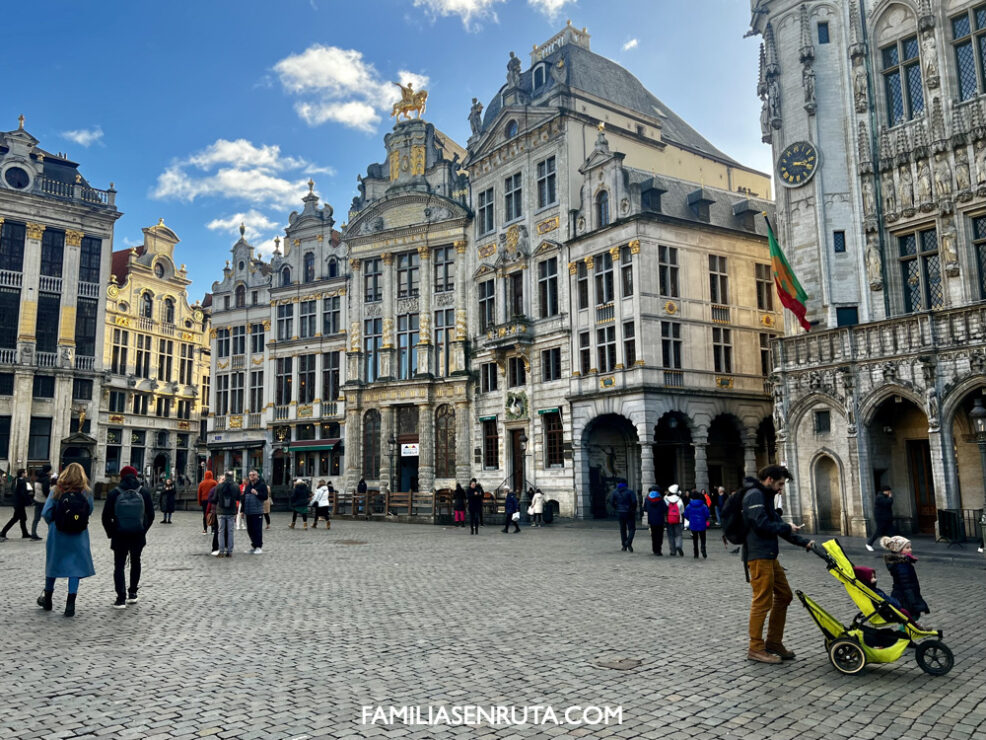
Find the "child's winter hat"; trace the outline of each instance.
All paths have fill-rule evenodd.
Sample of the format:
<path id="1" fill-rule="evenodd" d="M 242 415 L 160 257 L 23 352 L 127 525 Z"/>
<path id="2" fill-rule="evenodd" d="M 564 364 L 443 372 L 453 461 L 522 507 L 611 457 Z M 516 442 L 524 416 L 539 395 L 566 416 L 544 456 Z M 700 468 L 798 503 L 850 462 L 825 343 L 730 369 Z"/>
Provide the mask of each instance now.
<path id="1" fill-rule="evenodd" d="M 902 536 L 882 537 L 880 543 L 881 547 L 895 553 L 900 553 L 904 549 L 911 544 L 910 540 Z"/>
<path id="2" fill-rule="evenodd" d="M 677 495 L 679 491 L 679 486 L 676 484 L 672 484 L 668 489 L 669 494 L 673 495 Z"/>

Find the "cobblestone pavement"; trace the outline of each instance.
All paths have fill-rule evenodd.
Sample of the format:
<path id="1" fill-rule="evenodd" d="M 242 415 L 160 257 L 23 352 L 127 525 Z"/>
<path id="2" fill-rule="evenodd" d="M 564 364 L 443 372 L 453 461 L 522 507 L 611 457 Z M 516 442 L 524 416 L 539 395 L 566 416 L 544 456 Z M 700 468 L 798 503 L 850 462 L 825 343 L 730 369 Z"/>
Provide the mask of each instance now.
<path id="1" fill-rule="evenodd" d="M 248 556 L 246 531 L 236 532 L 237 554 L 231 561 L 208 557 L 210 539 L 200 534 L 200 516 L 178 512 L 173 525 L 154 525 L 145 554 L 140 604 L 113 611 L 110 549 L 101 531 L 93 531 L 97 576 L 83 581 L 75 620 L 63 618 L 64 580 L 57 585 L 54 613 L 44 613 L 33 604 L 42 587 L 44 545 L 14 538 L 0 546 L 4 598 L 0 606 L 6 646 L 0 680 L 0 738 L 163 738 L 476 737 L 773 738 L 973 738 L 986 736 L 986 602 L 982 559 L 918 563 L 919 577 L 933 613 L 925 622 L 944 631 L 957 663 L 948 677 L 924 675 L 909 652 L 896 664 L 866 668 L 858 677 L 842 676 L 829 665 L 819 632 L 797 601 L 791 606 L 786 642 L 799 653 L 795 661 L 772 667 L 745 660 L 749 589 L 737 558 L 710 541 L 709 560 L 680 559 L 652 557 L 643 531 L 634 554 L 621 553 L 615 526 L 557 526 L 505 535 L 492 525 L 472 537 L 465 528 L 336 521 L 331 530 L 288 530 L 286 515 L 275 515 L 262 556 Z M 570 725 L 450 727 L 362 724 L 362 707 L 381 705 L 451 707 L 465 705 L 551 706 L 560 714 L 569 706 L 623 706 L 623 723 L 592 727 Z M 792 583 L 846 621 L 854 614 L 848 597 L 817 557 L 785 545 L 781 555 Z M 879 562 L 855 543 L 859 561 Z M 889 589 L 889 576 L 880 563 L 881 583 Z"/>

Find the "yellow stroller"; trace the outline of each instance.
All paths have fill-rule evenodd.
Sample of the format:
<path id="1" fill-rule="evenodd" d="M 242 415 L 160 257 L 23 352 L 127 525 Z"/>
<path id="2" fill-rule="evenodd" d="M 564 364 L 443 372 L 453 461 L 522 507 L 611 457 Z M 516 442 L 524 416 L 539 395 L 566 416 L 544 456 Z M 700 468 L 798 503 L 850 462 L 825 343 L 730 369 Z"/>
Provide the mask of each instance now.
<path id="1" fill-rule="evenodd" d="M 849 595 L 860 610 L 847 628 L 801 591 L 795 593 L 825 636 L 825 647 L 832 665 L 843 674 L 857 674 L 869 663 L 891 663 L 897 661 L 908 648 L 915 648 L 917 664 L 928 674 L 939 676 L 948 673 L 954 664 L 953 652 L 941 641 L 943 634 L 941 630 L 926 630 L 899 608 L 882 592 L 859 579 L 853 565 L 837 540 L 833 539 L 813 548 L 814 552 L 825 561 L 828 571 L 844 585 Z"/>

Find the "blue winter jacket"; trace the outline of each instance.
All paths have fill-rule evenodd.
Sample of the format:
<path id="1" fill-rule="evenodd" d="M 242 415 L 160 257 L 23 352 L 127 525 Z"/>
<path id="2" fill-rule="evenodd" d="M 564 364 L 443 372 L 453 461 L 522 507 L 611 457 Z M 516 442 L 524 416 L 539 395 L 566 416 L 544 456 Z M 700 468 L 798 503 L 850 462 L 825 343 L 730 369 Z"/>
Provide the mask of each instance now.
<path id="1" fill-rule="evenodd" d="M 252 483 L 248 480 L 244 486 L 242 511 L 246 515 L 254 515 L 263 514 L 263 502 L 267 499 L 269 494 L 267 485 L 261 478 L 256 483 Z M 254 489 L 256 493 L 250 493 Z"/>
<path id="2" fill-rule="evenodd" d="M 646 498 L 644 502 L 644 509 L 647 513 L 649 526 L 664 527 L 667 511 L 667 505 L 663 498 L 659 496 L 655 499 Z"/>
<path id="3" fill-rule="evenodd" d="M 691 500 L 685 508 L 684 515 L 689 524 L 689 529 L 693 531 L 703 531 L 707 529 L 710 512 L 708 507 L 704 501 L 696 500 Z"/>
<path id="4" fill-rule="evenodd" d="M 515 494 L 512 492 L 507 495 L 505 502 L 505 513 L 508 518 L 515 512 L 519 511 L 519 502 Z"/>
<path id="5" fill-rule="evenodd" d="M 635 511 L 637 502 L 635 493 L 630 488 L 622 487 L 615 490 L 611 497 L 611 503 L 617 514 L 628 514 Z"/>

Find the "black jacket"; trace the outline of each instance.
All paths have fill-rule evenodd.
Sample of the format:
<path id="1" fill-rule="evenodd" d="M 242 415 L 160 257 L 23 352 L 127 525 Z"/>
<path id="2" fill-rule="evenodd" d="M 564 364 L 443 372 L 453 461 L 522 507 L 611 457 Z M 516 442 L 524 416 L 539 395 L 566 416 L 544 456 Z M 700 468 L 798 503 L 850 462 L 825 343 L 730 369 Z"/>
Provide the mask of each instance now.
<path id="1" fill-rule="evenodd" d="M 930 609 L 922 597 L 915 569 L 913 565 L 914 559 L 906 555 L 895 553 L 888 553 L 884 558 L 893 579 L 893 588 L 891 596 L 899 602 L 908 612 L 913 619 L 918 619 L 922 613 L 929 613 Z"/>
<path id="2" fill-rule="evenodd" d="M 482 490 L 477 486 L 475 489 L 470 489 L 468 500 L 468 511 L 471 513 L 480 513 L 482 509 L 484 497 Z"/>
<path id="3" fill-rule="evenodd" d="M 242 500 L 242 495 L 239 486 L 231 480 L 224 480 L 212 490 L 215 495 L 215 509 L 217 516 L 222 515 L 237 515 L 237 503 Z M 232 498 L 232 506 L 227 508 L 223 506 L 223 496 Z M 212 494 L 210 494 L 210 499 L 212 498 Z"/>
<path id="4" fill-rule="evenodd" d="M 790 524 L 783 521 L 773 508 L 774 493 L 765 489 L 758 479 L 751 477 L 746 477 L 740 495 L 744 495 L 743 504 L 743 515 L 747 525 L 747 533 L 743 551 L 744 562 L 759 559 L 776 559 L 779 553 L 778 536 L 796 545 L 805 547 L 811 540 L 795 533 Z"/>
<path id="5" fill-rule="evenodd" d="M 457 486 L 453 494 L 453 506 L 455 511 L 466 511 L 466 491 L 460 487 L 462 486 Z"/>
<path id="6" fill-rule="evenodd" d="M 20 477 L 16 479 L 15 487 L 14 502 L 15 508 L 25 507 L 33 501 L 33 496 L 27 486 L 27 477 Z"/>
<path id="7" fill-rule="evenodd" d="M 874 517 L 877 522 L 886 523 L 892 522 L 893 518 L 893 498 L 886 496 L 879 492 L 876 496 L 874 504 Z"/>
<path id="8" fill-rule="evenodd" d="M 107 536 L 111 541 L 111 550 L 136 545 L 142 546 L 146 545 L 146 533 L 153 524 L 155 515 L 151 493 L 133 476 L 127 476 L 121 480 L 120 485 L 110 492 L 104 505 L 101 520 Z M 122 489 L 133 490 L 139 490 L 144 502 L 144 527 L 142 532 L 132 533 L 118 533 L 115 515 L 115 503 Z"/>

